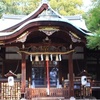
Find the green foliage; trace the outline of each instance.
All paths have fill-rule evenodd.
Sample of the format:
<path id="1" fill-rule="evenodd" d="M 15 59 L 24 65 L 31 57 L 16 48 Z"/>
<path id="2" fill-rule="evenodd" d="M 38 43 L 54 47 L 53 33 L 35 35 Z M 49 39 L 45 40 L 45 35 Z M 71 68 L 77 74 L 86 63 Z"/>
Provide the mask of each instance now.
<path id="1" fill-rule="evenodd" d="M 83 13 L 83 11 L 79 9 L 82 5 L 82 0 L 50 0 L 50 4 L 52 8 L 62 15 L 66 15 L 64 16 L 68 15 L 72 15 L 81 14 Z M 54 6 L 54 4 L 55 4 L 55 5 Z"/>
<path id="2" fill-rule="evenodd" d="M 6 7 L 3 2 L 0 1 L 0 17 L 1 17 L 3 12 L 5 11 Z"/>
<path id="3" fill-rule="evenodd" d="M 86 19 L 86 23 L 89 30 L 93 33 L 94 33 L 93 36 L 87 36 L 87 47 L 91 49 L 96 49 L 94 48 L 98 49 L 96 48 L 100 49 L 100 8 L 99 4 L 100 6 L 100 1 L 99 0 L 95 0 L 93 7 L 86 15 L 85 17 Z"/>
<path id="4" fill-rule="evenodd" d="M 91 49 L 100 49 L 100 28 L 97 32 L 96 30 L 96 34 L 93 34 L 93 36 L 87 36 L 87 47 Z"/>
<path id="5" fill-rule="evenodd" d="M 35 1 L 31 0 L 3 0 L 1 1 L 5 4 L 6 8 L 4 12 L 6 14 L 26 14 L 26 15 L 32 12 L 32 10 L 35 10 L 39 4 L 39 1 L 41 0 L 33 0 Z M 38 3 L 37 4 L 37 2 L 38 2 Z"/>
<path id="6" fill-rule="evenodd" d="M 19 5 L 16 7 L 22 9 L 18 12 L 21 12 L 18 14 L 23 14 L 28 15 L 29 14 L 37 8 L 40 3 L 41 0 L 33 0 L 35 1 L 31 0 L 24 0 L 24 2 L 20 0 L 16 2 L 20 3 L 20 7 Z"/>
<path id="7" fill-rule="evenodd" d="M 93 8 L 89 13 L 87 16 L 88 17 L 86 23 L 87 21 L 87 25 L 89 29 L 90 30 L 94 32 L 100 28 L 100 6 Z"/>
<path id="8" fill-rule="evenodd" d="M 2 13 L 9 14 L 22 14 L 26 15 L 29 14 L 37 8 L 40 4 L 42 0 L 2 0 L 1 2 L 5 4 L 6 8 L 3 12 L 2 10 Z M 83 12 L 84 11 L 80 10 L 80 8 L 82 5 L 82 0 L 49 0 L 51 7 L 55 10 L 62 15 L 66 15 L 64 16 L 69 15 L 82 14 Z"/>

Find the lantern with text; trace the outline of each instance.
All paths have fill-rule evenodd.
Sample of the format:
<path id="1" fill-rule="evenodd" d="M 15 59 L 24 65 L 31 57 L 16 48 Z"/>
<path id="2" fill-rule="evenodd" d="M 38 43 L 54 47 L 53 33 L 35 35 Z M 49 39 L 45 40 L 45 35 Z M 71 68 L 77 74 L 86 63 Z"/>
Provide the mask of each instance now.
<path id="1" fill-rule="evenodd" d="M 8 79 L 8 85 L 10 86 L 14 86 L 14 77 L 13 76 L 9 76 Z"/>
<path id="2" fill-rule="evenodd" d="M 87 77 L 86 76 L 82 76 L 81 79 L 81 83 L 84 87 L 87 83 Z"/>

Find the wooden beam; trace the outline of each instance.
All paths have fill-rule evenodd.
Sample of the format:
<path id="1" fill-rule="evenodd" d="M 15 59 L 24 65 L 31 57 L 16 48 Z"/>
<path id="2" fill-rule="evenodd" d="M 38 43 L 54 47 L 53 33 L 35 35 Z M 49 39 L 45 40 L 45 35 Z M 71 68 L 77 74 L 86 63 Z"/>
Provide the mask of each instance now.
<path id="1" fill-rule="evenodd" d="M 43 55 L 56 54 L 62 54 L 60 55 L 68 54 L 74 52 L 74 50 L 70 50 L 66 52 L 34 52 L 22 51 L 17 52 L 20 53 L 24 53 L 28 55 L 39 55 L 43 54 Z"/>
<path id="2" fill-rule="evenodd" d="M 41 43 L 24 43 L 25 46 L 27 48 L 34 46 L 38 46 L 36 47 L 41 46 L 63 46 L 68 47 L 68 44 L 64 43 L 51 43 L 53 42 L 49 43 L 43 43 L 45 42 Z M 16 47 L 21 48 L 23 44 L 23 43 L 17 42 L 19 43 L 13 43 L 9 44 L 1 45 L 1 47 Z"/>

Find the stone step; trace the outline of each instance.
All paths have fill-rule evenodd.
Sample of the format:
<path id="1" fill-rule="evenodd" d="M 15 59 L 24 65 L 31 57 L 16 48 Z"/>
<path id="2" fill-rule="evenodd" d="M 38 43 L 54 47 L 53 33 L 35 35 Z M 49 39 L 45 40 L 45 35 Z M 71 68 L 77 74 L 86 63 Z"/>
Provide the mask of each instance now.
<path id="1" fill-rule="evenodd" d="M 32 98 L 32 100 L 65 100 L 65 98 L 63 97 L 39 97 L 35 98 Z"/>

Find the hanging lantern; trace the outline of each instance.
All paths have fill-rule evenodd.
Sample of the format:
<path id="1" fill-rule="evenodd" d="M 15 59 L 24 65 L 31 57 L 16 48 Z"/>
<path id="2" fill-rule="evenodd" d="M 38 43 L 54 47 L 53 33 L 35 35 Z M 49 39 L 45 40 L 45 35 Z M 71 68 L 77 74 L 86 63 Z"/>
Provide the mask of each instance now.
<path id="1" fill-rule="evenodd" d="M 46 55 L 46 61 L 49 61 L 49 55 Z"/>
<path id="2" fill-rule="evenodd" d="M 57 53 L 56 57 L 56 61 L 59 61 L 59 58 Z"/>
<path id="3" fill-rule="evenodd" d="M 59 57 L 59 61 L 61 61 L 62 60 L 61 55 L 60 53 Z"/>
<path id="4" fill-rule="evenodd" d="M 39 56 L 37 54 L 35 57 L 35 61 L 39 61 Z"/>
<path id="5" fill-rule="evenodd" d="M 41 54 L 41 61 L 43 61 L 43 54 Z"/>
<path id="6" fill-rule="evenodd" d="M 30 55 L 30 61 L 32 61 L 32 55 Z"/>
<path id="7" fill-rule="evenodd" d="M 51 62 L 53 59 L 53 55 L 51 53 L 50 56 Z"/>

